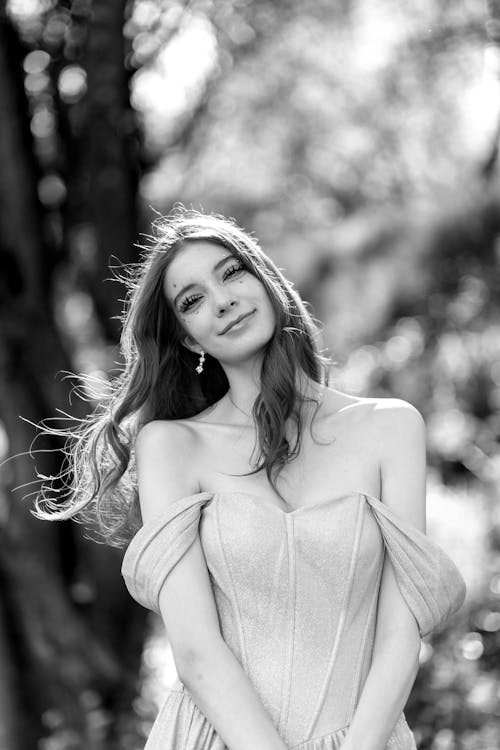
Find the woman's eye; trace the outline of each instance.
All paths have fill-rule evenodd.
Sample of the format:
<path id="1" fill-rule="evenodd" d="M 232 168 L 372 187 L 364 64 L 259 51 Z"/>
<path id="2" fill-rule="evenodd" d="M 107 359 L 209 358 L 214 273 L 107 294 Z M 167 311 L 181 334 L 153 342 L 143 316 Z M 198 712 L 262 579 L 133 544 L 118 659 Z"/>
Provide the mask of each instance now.
<path id="1" fill-rule="evenodd" d="M 224 280 L 228 277 L 241 270 L 244 270 L 244 266 L 240 261 L 240 263 L 229 266 L 224 273 L 223 278 Z"/>
<path id="2" fill-rule="evenodd" d="M 180 312 L 184 312 L 188 309 L 199 299 L 200 295 L 191 295 L 193 296 L 186 297 L 183 301 L 180 306 Z"/>
<path id="3" fill-rule="evenodd" d="M 202 295 L 192 295 L 185 298 L 179 306 L 180 312 L 186 312 Z M 240 262 L 232 265 L 228 267 L 225 271 L 223 275 L 223 280 L 231 276 L 240 271 L 245 270 L 245 266 Z"/>

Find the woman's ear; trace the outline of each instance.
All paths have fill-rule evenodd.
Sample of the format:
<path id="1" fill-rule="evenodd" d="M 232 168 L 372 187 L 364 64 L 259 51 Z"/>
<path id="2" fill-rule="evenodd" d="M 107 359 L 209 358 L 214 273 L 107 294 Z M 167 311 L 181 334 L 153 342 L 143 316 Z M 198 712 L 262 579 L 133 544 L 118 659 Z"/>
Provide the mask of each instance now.
<path id="1" fill-rule="evenodd" d="M 201 354 L 201 348 L 193 338 L 187 335 L 181 340 L 182 345 L 191 351 L 196 354 Z"/>

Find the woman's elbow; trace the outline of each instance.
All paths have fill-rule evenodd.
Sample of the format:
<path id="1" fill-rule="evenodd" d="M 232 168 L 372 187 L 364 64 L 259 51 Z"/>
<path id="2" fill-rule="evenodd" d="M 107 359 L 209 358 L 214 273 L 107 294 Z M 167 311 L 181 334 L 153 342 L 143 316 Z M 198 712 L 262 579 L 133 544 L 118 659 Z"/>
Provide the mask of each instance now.
<path id="1" fill-rule="evenodd" d="M 188 684 L 194 677 L 199 678 L 203 674 L 204 668 L 212 658 L 216 656 L 218 648 L 222 639 L 215 636 L 213 639 L 202 643 L 190 644 L 184 644 L 176 649 L 172 648 L 172 651 L 178 676 L 181 682 Z"/>

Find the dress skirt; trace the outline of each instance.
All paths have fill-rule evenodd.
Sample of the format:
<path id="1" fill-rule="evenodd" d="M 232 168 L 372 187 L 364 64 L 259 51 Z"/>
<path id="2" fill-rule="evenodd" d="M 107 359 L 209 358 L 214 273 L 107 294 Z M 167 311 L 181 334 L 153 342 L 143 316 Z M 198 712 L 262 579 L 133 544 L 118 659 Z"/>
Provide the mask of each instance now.
<path id="1" fill-rule="evenodd" d="M 170 689 L 161 707 L 143 750 L 227 750 L 227 747 L 195 703 L 187 691 Z M 348 725 L 322 736 L 312 738 L 304 742 L 291 746 L 288 750 L 341 750 L 341 746 L 348 730 Z M 386 746 L 386 750 L 417 750 L 414 737 L 402 712 Z"/>

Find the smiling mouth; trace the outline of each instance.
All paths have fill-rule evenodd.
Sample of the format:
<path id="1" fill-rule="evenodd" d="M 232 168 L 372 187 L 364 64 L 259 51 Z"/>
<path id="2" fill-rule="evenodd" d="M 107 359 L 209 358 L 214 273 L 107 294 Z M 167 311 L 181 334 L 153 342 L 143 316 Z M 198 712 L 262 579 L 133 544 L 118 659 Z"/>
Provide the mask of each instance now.
<path id="1" fill-rule="evenodd" d="M 241 322 L 245 320 L 252 315 L 255 311 L 256 310 L 253 310 L 248 313 L 242 316 L 228 326 L 224 329 L 223 330 L 220 335 L 224 335 L 226 333 L 230 331 L 235 327 Z"/>

